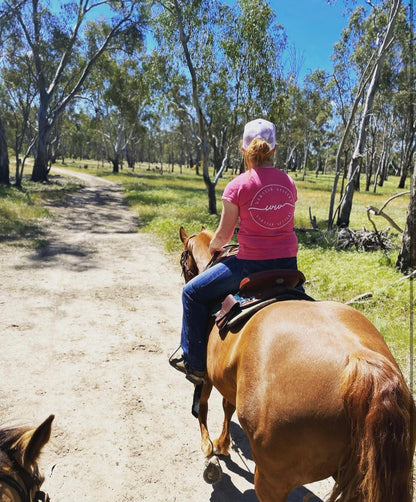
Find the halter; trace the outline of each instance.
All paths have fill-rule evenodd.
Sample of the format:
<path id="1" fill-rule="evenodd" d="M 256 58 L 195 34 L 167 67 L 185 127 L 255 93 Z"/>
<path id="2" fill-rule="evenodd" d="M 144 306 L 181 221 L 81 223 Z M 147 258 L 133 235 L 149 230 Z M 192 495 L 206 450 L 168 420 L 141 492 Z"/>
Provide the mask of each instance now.
<path id="1" fill-rule="evenodd" d="M 43 491 L 36 491 L 33 497 L 31 496 L 31 492 L 35 484 L 32 478 L 29 479 L 29 476 L 27 472 L 23 470 L 20 466 L 16 465 L 17 470 L 21 471 L 21 475 L 17 474 L 17 479 L 11 475 L 3 471 L 0 471 L 0 484 L 7 485 L 16 492 L 21 502 L 50 502 L 49 495 Z M 27 482 L 26 484 L 24 478 L 27 477 Z"/>

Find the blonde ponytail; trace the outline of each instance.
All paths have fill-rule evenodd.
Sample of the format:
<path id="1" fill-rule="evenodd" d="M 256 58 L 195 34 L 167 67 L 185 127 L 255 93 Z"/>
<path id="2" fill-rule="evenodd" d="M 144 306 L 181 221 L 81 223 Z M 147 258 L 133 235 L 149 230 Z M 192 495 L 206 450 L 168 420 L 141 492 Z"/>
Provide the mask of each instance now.
<path id="1" fill-rule="evenodd" d="M 246 166 L 251 167 L 255 167 L 271 161 L 274 153 L 274 149 L 271 149 L 269 144 L 265 140 L 254 138 L 251 142 L 248 147 L 244 152 L 244 157 Z"/>

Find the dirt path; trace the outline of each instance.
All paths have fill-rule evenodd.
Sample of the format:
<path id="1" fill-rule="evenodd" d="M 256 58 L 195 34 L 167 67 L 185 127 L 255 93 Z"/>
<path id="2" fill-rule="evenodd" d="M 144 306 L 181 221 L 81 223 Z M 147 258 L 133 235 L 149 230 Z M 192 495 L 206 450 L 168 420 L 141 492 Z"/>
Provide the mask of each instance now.
<path id="1" fill-rule="evenodd" d="M 44 245 L 36 251 L 4 245 L 0 248 L 0 326 L 2 338 L 0 378 L 0 421 L 9 425 L 37 425 L 51 413 L 55 414 L 53 437 L 41 460 L 46 477 L 44 487 L 50 494 L 52 502 L 97 502 L 127 501 L 256 502 L 253 485 L 254 466 L 244 434 L 236 421 L 232 423 L 233 451 L 231 457 L 223 462 L 224 478 L 213 487 L 202 481 L 203 458 L 199 448 L 199 432 L 197 422 L 190 412 L 193 386 L 168 366 L 167 357 L 178 345 L 181 313 L 180 294 L 182 283 L 179 267 L 148 234 L 136 233 L 137 221 L 123 203 L 119 187 L 113 183 L 86 175 L 81 175 L 88 186 L 72 196 L 64 206 L 50 206 L 55 216 L 46 232 Z M 210 424 L 214 436 L 219 431 L 222 415 L 220 396 L 214 394 Z M 294 492 L 288 500 L 315 502 L 319 500 L 302 488 Z M 315 493 L 323 497 L 330 489 L 331 483 L 325 482 L 311 486 Z M 53 175 L 62 174 L 57 168 Z"/>

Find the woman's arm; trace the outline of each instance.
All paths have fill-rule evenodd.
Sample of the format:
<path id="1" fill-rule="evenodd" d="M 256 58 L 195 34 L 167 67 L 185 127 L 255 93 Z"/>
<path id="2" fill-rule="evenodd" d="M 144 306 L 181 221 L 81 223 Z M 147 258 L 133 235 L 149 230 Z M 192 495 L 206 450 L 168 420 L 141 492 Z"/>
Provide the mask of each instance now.
<path id="1" fill-rule="evenodd" d="M 238 220 L 239 214 L 239 207 L 229 201 L 223 200 L 223 207 L 220 222 L 214 234 L 209 246 L 209 250 L 212 256 L 216 251 L 222 250 L 222 248 L 231 238 Z"/>

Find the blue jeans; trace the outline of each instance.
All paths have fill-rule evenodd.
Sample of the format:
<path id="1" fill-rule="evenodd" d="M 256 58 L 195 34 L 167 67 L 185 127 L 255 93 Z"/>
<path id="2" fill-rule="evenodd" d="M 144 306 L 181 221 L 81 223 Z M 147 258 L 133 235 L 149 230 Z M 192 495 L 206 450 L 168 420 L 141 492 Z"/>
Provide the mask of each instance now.
<path id="1" fill-rule="evenodd" d="M 267 260 L 243 260 L 233 256 L 204 271 L 190 281 L 184 286 L 182 295 L 183 311 L 181 339 L 181 346 L 185 360 L 193 370 L 204 371 L 206 368 L 207 329 L 211 310 L 216 303 L 220 303 L 228 293 L 236 293 L 243 278 L 252 273 L 272 269 L 297 269 L 297 261 L 296 257 Z"/>

